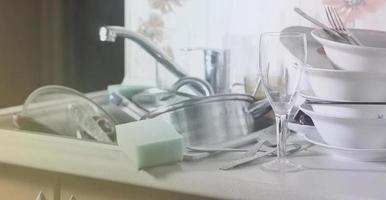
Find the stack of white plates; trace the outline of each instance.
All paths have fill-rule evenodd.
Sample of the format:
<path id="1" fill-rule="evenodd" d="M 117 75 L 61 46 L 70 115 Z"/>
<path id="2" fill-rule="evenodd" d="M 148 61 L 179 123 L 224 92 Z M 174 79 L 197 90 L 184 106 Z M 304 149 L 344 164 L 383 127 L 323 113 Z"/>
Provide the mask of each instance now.
<path id="1" fill-rule="evenodd" d="M 366 30 L 352 30 L 365 46 L 357 46 L 334 41 L 322 30 L 309 30 L 298 27 L 293 27 L 283 31 L 299 31 L 308 33 L 308 65 L 305 69 L 305 77 L 311 89 L 301 91 L 301 96 L 310 101 L 318 101 L 329 102 L 322 104 L 311 103 L 301 105 L 301 110 L 311 117 L 315 125 L 316 130 L 305 134 L 306 140 L 328 149 L 336 154 L 355 159 L 370 161 L 386 161 L 386 91 L 384 87 L 386 83 L 386 32 Z M 292 47 L 288 46 L 289 50 L 293 51 Z"/>
<path id="2" fill-rule="evenodd" d="M 332 101 L 356 101 L 363 102 L 386 101 L 386 90 L 383 89 L 386 82 L 386 32 L 366 30 L 352 30 L 363 43 L 369 46 L 357 46 L 338 42 L 331 40 L 323 30 L 318 29 L 311 32 L 312 36 L 321 43 L 327 56 L 322 55 L 308 54 L 315 56 L 314 60 L 329 60 L 331 64 L 325 64 L 325 61 L 319 61 L 325 65 L 314 64 L 305 68 L 306 77 L 313 91 L 307 91 L 306 95 Z M 308 49 L 312 51 L 314 49 Z"/>
<path id="3" fill-rule="evenodd" d="M 386 161 L 386 148 L 377 148 L 373 149 L 367 148 L 368 149 L 349 148 L 341 147 L 328 144 L 323 140 L 318 132 L 315 127 L 309 126 L 290 124 L 290 128 L 300 133 L 304 133 L 305 140 L 322 148 L 326 152 L 335 156 L 341 157 L 353 160 L 364 161 L 368 161 L 377 162 Z"/>
<path id="4" fill-rule="evenodd" d="M 324 141 L 328 144 L 339 147 L 363 149 L 372 148 L 372 149 L 379 148 L 386 148 L 386 117 L 386 105 L 374 105 L 352 104 L 346 104 L 342 105 L 336 104 L 311 104 L 313 105 L 303 104 L 300 108 L 303 112 L 310 116 L 317 130 Z"/>

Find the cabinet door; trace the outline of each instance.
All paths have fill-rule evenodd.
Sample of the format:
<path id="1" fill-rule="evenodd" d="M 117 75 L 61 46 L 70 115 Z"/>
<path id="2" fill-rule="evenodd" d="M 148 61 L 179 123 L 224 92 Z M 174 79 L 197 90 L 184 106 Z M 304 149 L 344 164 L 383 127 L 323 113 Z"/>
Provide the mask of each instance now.
<path id="1" fill-rule="evenodd" d="M 146 200 L 155 200 L 153 199 L 162 200 L 162 199 L 169 200 L 177 199 L 192 200 L 201 200 L 206 198 L 184 194 L 171 192 L 136 186 L 116 183 L 86 178 L 71 176 L 61 176 L 61 200 L 127 200 L 131 199 Z"/>
<path id="2" fill-rule="evenodd" d="M 20 167 L 12 165 L 0 164 L 0 199 L 8 200 L 35 200 L 39 194 L 39 192 L 43 194 L 46 200 L 53 200 L 56 198 L 54 196 L 57 180 L 56 176 L 52 173 L 28 168 Z"/>

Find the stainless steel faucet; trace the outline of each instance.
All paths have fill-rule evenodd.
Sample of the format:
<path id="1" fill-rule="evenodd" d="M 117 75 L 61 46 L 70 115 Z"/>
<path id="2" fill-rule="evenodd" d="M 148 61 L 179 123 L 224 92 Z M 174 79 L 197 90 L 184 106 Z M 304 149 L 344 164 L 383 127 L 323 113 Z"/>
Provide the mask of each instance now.
<path id="1" fill-rule="evenodd" d="M 99 31 L 100 40 L 102 41 L 115 42 L 116 38 L 119 37 L 128 39 L 134 42 L 140 46 L 168 70 L 178 78 L 182 78 L 187 77 L 187 74 L 179 67 L 177 63 L 176 63 L 164 53 L 155 45 L 149 40 L 143 36 L 139 34 L 129 30 L 124 27 L 118 26 L 102 26 Z M 192 85 L 191 87 L 195 92 L 202 93 L 202 88 L 197 87 L 196 85 Z M 207 88 L 208 91 L 213 90 L 213 88 Z"/>
<path id="2" fill-rule="evenodd" d="M 179 66 L 156 46 L 149 40 L 143 36 L 139 34 L 129 30 L 124 27 L 116 26 L 102 26 L 99 31 L 100 40 L 103 41 L 115 42 L 117 37 L 127 38 L 136 43 L 140 46 L 147 52 L 155 59 L 159 62 L 172 73 L 179 78 L 185 77 L 187 76 Z"/>

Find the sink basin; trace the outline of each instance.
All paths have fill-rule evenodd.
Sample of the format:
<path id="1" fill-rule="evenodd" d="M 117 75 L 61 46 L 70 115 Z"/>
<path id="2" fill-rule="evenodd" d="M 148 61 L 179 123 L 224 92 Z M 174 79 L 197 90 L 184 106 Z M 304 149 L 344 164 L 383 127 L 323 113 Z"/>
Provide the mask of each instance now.
<path id="1" fill-rule="evenodd" d="M 70 138 L 75 139 L 79 139 L 99 143 L 101 143 L 93 139 L 86 138 L 84 137 L 80 138 L 76 135 L 63 135 L 50 132 L 46 132 L 30 131 L 17 129 L 13 123 L 12 119 L 14 114 L 20 112 L 23 106 L 17 106 L 8 108 L 0 109 L 0 129 L 16 130 L 22 132 L 26 133 L 41 134 L 49 136 Z M 117 124 L 121 124 L 136 121 L 135 119 L 124 112 L 114 105 L 109 102 L 109 97 L 107 91 L 103 91 L 99 92 L 96 92 L 85 95 L 87 96 L 100 106 L 108 113 L 114 118 Z M 270 114 L 257 118 L 255 124 L 255 130 L 257 131 L 265 128 L 273 124 L 272 118 Z M 52 109 L 50 112 L 47 108 L 47 112 L 44 112 L 47 118 L 54 117 L 58 118 L 63 117 L 63 121 L 65 115 L 60 115 Z M 117 142 L 114 140 L 113 142 L 109 142 L 108 144 L 117 145 Z M 234 139 L 239 139 L 237 138 L 231 138 Z M 60 120 L 59 118 L 55 120 Z"/>
<path id="2" fill-rule="evenodd" d="M 115 119 L 115 121 L 119 124 L 135 121 L 135 119 L 131 117 L 121 110 L 114 105 L 110 104 L 108 96 L 107 91 L 100 92 L 96 92 L 86 95 L 93 100 L 97 104 L 100 106 Z M 16 128 L 13 122 L 13 115 L 21 111 L 22 106 L 15 106 L 17 107 L 6 108 L 1 110 L 0 115 L 0 129 L 17 130 L 23 132 L 27 132 L 40 134 L 44 134 L 53 136 L 68 137 L 76 139 L 80 139 L 76 137 L 75 135 L 71 136 L 65 135 L 60 135 L 55 133 L 45 132 L 38 132 L 34 131 L 20 130 Z M 51 117 L 55 117 L 60 121 L 62 117 L 64 122 L 64 115 L 59 115 L 52 110 L 52 116 L 50 110 L 46 110 L 45 114 L 46 113 L 50 113 L 45 117 L 49 118 Z M 98 142 L 92 139 L 82 138 L 81 139 L 84 140 Z M 116 141 L 115 141 L 110 144 L 116 144 Z"/>

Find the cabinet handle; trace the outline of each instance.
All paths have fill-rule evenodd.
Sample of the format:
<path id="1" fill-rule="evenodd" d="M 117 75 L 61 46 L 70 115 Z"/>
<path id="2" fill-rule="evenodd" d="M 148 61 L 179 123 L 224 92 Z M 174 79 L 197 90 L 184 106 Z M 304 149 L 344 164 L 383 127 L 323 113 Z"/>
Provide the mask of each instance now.
<path id="1" fill-rule="evenodd" d="M 69 199 L 70 200 L 77 200 L 74 195 L 71 195 Z"/>
<path id="2" fill-rule="evenodd" d="M 43 191 L 40 191 L 37 196 L 36 199 L 37 200 L 46 200 L 46 196 L 45 198 Z"/>

